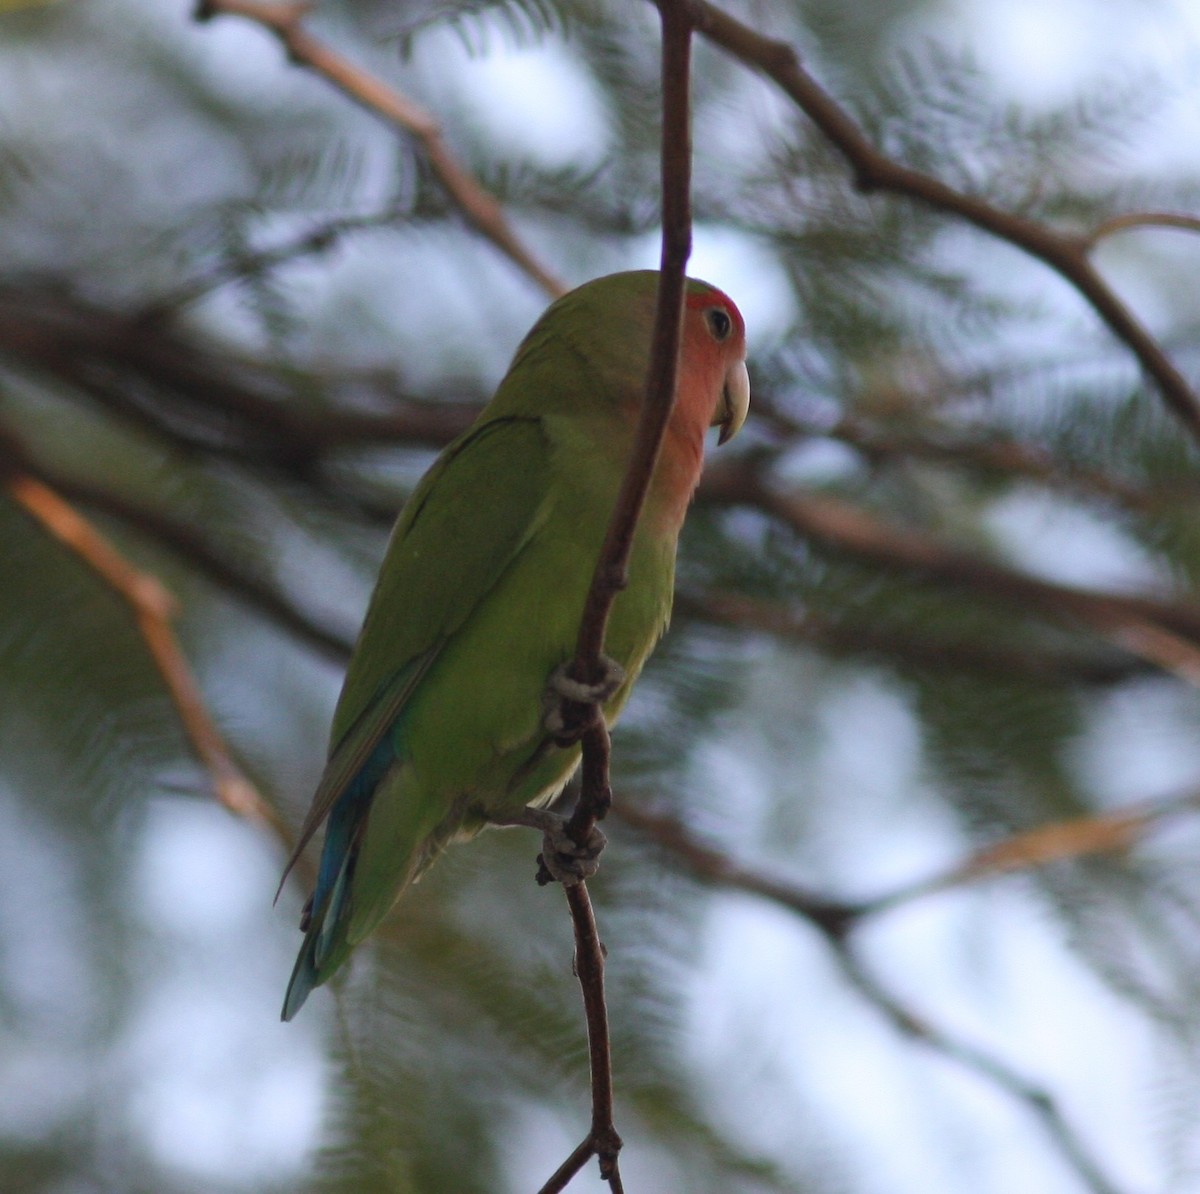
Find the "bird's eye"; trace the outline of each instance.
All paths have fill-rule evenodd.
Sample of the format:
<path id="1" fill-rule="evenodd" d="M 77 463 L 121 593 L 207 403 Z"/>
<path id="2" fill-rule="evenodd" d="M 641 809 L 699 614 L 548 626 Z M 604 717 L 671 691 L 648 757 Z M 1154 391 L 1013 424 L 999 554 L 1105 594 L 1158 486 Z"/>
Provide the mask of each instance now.
<path id="1" fill-rule="evenodd" d="M 722 341 L 727 338 L 732 329 L 732 320 L 726 311 L 720 308 L 711 308 L 706 313 L 707 322 L 714 337 L 717 341 Z"/>

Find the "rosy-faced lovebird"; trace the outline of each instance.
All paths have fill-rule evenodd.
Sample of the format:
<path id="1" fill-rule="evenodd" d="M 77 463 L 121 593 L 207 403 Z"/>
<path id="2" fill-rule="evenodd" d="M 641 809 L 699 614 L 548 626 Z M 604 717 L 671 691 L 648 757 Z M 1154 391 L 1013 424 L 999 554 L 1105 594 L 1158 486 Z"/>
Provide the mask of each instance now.
<path id="1" fill-rule="evenodd" d="M 334 715 L 328 759 L 287 871 L 323 821 L 327 821 L 317 880 L 300 923 L 305 936 L 286 995 L 282 1018 L 292 1018 L 314 987 L 328 980 L 449 842 L 472 836 L 490 822 L 517 822 L 528 807 L 543 808 L 559 793 L 580 761 L 580 746 L 557 744 L 551 682 L 573 655 L 587 591 L 634 442 L 647 377 L 659 274 L 645 271 L 610 275 L 585 284 L 552 304 L 524 339 L 493 399 L 470 428 L 443 451 L 405 505 L 393 532 Z M 615 678 L 601 699 L 611 725 L 670 616 L 677 539 L 701 470 L 705 431 L 716 424 L 723 443 L 743 425 L 749 400 L 743 319 L 733 302 L 716 287 L 687 281 L 677 397 L 633 544 L 626 587 L 614 600 L 605 645 Z"/>

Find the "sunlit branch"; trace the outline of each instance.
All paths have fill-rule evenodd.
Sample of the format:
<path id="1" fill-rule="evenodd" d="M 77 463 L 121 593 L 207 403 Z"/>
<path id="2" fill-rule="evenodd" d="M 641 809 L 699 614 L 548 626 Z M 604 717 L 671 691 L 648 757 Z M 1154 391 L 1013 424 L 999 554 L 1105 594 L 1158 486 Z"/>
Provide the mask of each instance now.
<path id="1" fill-rule="evenodd" d="M 1171 818 L 1200 812 L 1200 792 L 1194 789 L 1162 798 L 1143 801 L 1109 813 L 1048 823 L 1010 836 L 979 849 L 946 870 L 859 904 L 857 915 L 863 917 L 894 909 L 929 895 L 1010 873 L 1026 871 L 1079 857 L 1123 853 L 1139 842 L 1152 828 Z"/>
<path id="2" fill-rule="evenodd" d="M 196 528 L 158 509 L 102 487 L 47 471 L 40 465 L 34 470 L 39 480 L 71 502 L 116 519 L 127 528 L 169 552 L 219 588 L 269 620 L 275 626 L 334 662 L 344 663 L 353 647 L 353 639 L 319 622 L 295 605 L 283 592 L 228 551 L 222 551 Z"/>
<path id="3" fill-rule="evenodd" d="M 277 37 L 291 61 L 311 69 L 364 108 L 415 138 L 434 174 L 468 222 L 502 252 L 551 297 L 558 297 L 567 289 L 538 260 L 512 229 L 498 201 L 465 170 L 447 148 L 437 121 L 427 110 L 343 57 L 307 31 L 302 22 L 310 7 L 301 3 L 273 3 L 268 0 L 199 0 L 195 11 L 198 21 L 225 15 L 241 16 L 259 24 Z"/>
<path id="4" fill-rule="evenodd" d="M 139 632 L 171 698 L 191 749 L 208 772 L 218 801 L 235 814 L 266 826 L 283 838 L 285 831 L 282 822 L 233 760 L 210 714 L 170 624 L 177 610 L 175 601 L 156 578 L 135 568 L 100 532 L 51 489 L 23 471 L 10 471 L 3 483 L 9 495 L 48 533 L 69 549 L 130 606 Z"/>

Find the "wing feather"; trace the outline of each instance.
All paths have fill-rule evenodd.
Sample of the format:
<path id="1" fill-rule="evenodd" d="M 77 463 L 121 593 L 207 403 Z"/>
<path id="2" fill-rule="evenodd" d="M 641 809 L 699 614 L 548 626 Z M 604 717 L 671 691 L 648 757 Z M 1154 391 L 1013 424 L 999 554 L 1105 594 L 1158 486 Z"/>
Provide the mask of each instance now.
<path id="1" fill-rule="evenodd" d="M 466 620 L 545 520 L 550 446 L 539 418 L 505 417 L 478 423 L 445 450 L 411 497 L 395 526 L 334 716 L 329 758 L 279 887 L 338 799 L 349 789 L 385 738 L 401 721 L 405 707 L 446 642 Z"/>

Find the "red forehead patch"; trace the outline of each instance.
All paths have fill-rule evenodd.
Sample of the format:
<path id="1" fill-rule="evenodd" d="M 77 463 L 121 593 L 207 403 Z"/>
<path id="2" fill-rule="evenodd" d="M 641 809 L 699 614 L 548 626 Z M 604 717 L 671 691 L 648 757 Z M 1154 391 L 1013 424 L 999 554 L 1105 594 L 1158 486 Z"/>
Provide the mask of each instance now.
<path id="1" fill-rule="evenodd" d="M 686 295 L 686 308 L 690 310 L 701 309 L 717 306 L 723 307 L 731 317 L 740 336 L 744 333 L 744 324 L 741 314 L 736 305 L 725 293 L 715 287 L 707 286 L 705 290 L 696 292 L 689 290 Z"/>

